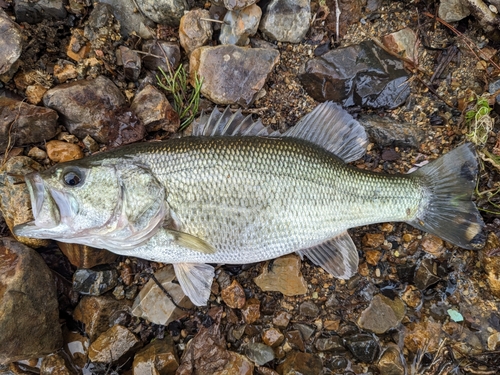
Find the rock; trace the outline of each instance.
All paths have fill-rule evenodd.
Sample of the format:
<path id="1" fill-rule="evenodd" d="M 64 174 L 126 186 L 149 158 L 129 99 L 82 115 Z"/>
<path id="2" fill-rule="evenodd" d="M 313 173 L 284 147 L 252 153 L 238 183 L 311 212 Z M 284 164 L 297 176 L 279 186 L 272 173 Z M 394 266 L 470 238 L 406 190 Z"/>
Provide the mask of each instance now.
<path id="1" fill-rule="evenodd" d="M 278 329 L 274 328 L 270 328 L 266 330 L 265 330 L 262 335 L 262 341 L 267 345 L 273 348 L 275 348 L 281 344 L 284 340 L 284 336 Z"/>
<path id="2" fill-rule="evenodd" d="M 17 22 L 25 22 L 33 24 L 41 22 L 44 19 L 62 19 L 66 18 L 67 14 L 65 7 L 65 2 L 62 0 L 36 0 L 32 1 L 26 0 L 14 0 L 14 11 Z"/>
<path id="3" fill-rule="evenodd" d="M 254 365 L 244 356 L 234 352 L 229 352 L 229 358 L 223 369 L 213 372 L 214 375 L 254 375 Z M 199 372 L 200 375 L 204 374 L 203 372 Z"/>
<path id="4" fill-rule="evenodd" d="M 185 10 L 189 9 L 187 2 L 184 0 L 138 0 L 136 3 L 141 12 L 148 18 L 158 24 L 165 24 L 174 27 L 178 26 Z"/>
<path id="5" fill-rule="evenodd" d="M 237 11 L 228 11 L 225 16 L 224 19 L 225 24 L 222 25 L 219 39 L 222 44 L 232 44 L 242 46 L 249 44 L 249 37 L 256 34 L 262 14 L 261 8 L 255 4 L 254 4 Z"/>
<path id="6" fill-rule="evenodd" d="M 269 4 L 266 11 L 263 16 L 259 27 L 264 36 L 272 40 L 284 42 L 296 43 L 300 43 L 309 29 L 309 25 L 311 14 L 310 0 L 272 0 Z"/>
<path id="7" fill-rule="evenodd" d="M 76 28 L 72 30 L 72 34 L 68 45 L 66 51 L 66 55 L 71 59 L 77 62 L 80 62 L 85 59 L 89 57 L 91 46 L 90 42 L 85 38 L 83 30 Z"/>
<path id="8" fill-rule="evenodd" d="M 418 41 L 417 36 L 413 30 L 407 27 L 396 32 L 386 35 L 382 39 L 383 43 L 387 49 L 403 58 L 412 62 L 417 65 L 418 61 L 418 51 L 417 53 Z"/>
<path id="9" fill-rule="evenodd" d="M 388 118 L 380 117 L 376 115 L 362 115 L 357 119 L 367 132 L 371 140 L 372 140 L 380 147 L 407 147 L 418 148 L 425 137 L 425 133 L 423 129 L 413 124 L 396 122 Z"/>
<path id="10" fill-rule="evenodd" d="M 420 290 L 416 287 L 411 285 L 409 285 L 404 292 L 401 297 L 404 302 L 410 307 L 415 309 L 416 308 L 422 303 L 422 294 Z"/>
<path id="11" fill-rule="evenodd" d="M 273 318 L 273 325 L 274 325 L 279 328 L 285 329 L 288 325 L 292 316 L 289 312 L 285 311 L 279 311 Z"/>
<path id="12" fill-rule="evenodd" d="M 63 83 L 70 80 L 74 79 L 78 77 L 78 73 L 74 65 L 74 64 L 65 61 L 63 62 L 59 61 L 58 64 L 54 65 L 54 76 L 58 82 L 59 83 Z"/>
<path id="13" fill-rule="evenodd" d="M 250 342 L 245 349 L 245 355 L 253 362 L 257 365 L 261 366 L 271 361 L 275 358 L 273 350 L 271 347 L 261 343 Z"/>
<path id="14" fill-rule="evenodd" d="M 23 177 L 19 177 L 28 173 L 41 170 L 43 168 L 38 163 L 27 157 L 23 156 L 16 156 L 9 159 L 0 169 L 0 210 L 6 223 L 15 239 L 28 246 L 36 248 L 49 245 L 50 241 L 46 240 L 23 237 L 19 237 L 12 233 L 14 226 L 25 223 L 34 219 L 32 214 L 31 203 L 29 192 Z"/>
<path id="15" fill-rule="evenodd" d="M 426 347 L 426 352 L 432 353 L 436 352 L 439 346 L 441 334 L 441 324 L 430 321 L 413 322 L 407 326 L 407 331 L 404 337 L 404 345 L 411 353 Z"/>
<path id="16" fill-rule="evenodd" d="M 424 290 L 433 285 L 437 283 L 441 279 L 437 274 L 437 264 L 431 259 L 424 259 L 416 270 L 414 278 L 414 283 L 420 290 Z"/>
<path id="17" fill-rule="evenodd" d="M 45 106 L 56 110 L 62 115 L 62 119 L 69 132 L 81 139 L 89 135 L 97 141 L 101 143 L 106 143 L 111 140 L 109 134 L 109 126 L 115 123 L 115 112 L 122 106 L 126 105 L 126 100 L 120 90 L 115 86 L 111 80 L 103 76 L 100 76 L 95 79 L 68 83 L 59 85 L 47 91 L 43 100 Z"/>
<path id="18" fill-rule="evenodd" d="M 118 273 L 114 268 L 105 267 L 101 266 L 94 269 L 77 269 L 73 276 L 73 290 L 84 295 L 89 295 L 98 296 L 112 289 L 117 285 Z"/>
<path id="19" fill-rule="evenodd" d="M 160 40 L 148 40 L 142 44 L 142 51 L 147 53 L 142 60 L 145 68 L 152 70 L 158 70 L 160 67 L 164 72 L 168 72 L 170 68 L 175 69 L 179 66 L 181 57 L 179 44 Z"/>
<path id="20" fill-rule="evenodd" d="M 500 247 L 500 241 L 496 235 L 492 231 L 487 238 L 486 244 L 484 248 L 481 252 L 482 257 L 482 265 L 487 276 L 486 280 L 490 288 L 492 294 L 500 299 L 500 257 L 498 251 Z"/>
<path id="21" fill-rule="evenodd" d="M 223 3 L 224 7 L 230 11 L 240 10 L 252 5 L 253 4 L 257 2 L 259 0 L 223 0 Z"/>
<path id="22" fill-rule="evenodd" d="M 369 265 L 376 266 L 378 263 L 382 255 L 382 252 L 377 250 L 364 250 L 366 261 Z"/>
<path id="23" fill-rule="evenodd" d="M 137 81 L 141 72 L 141 59 L 136 51 L 132 50 L 125 46 L 120 46 L 116 51 L 117 61 L 117 65 L 123 66 L 124 72 L 125 77 L 129 80 L 133 82 Z"/>
<path id="24" fill-rule="evenodd" d="M 426 234 L 423 238 L 420 244 L 420 245 L 425 252 L 430 254 L 436 257 L 438 257 L 443 254 L 445 250 L 444 245 L 444 243 L 442 239 L 436 236 L 430 234 Z"/>
<path id="25" fill-rule="evenodd" d="M 329 336 L 331 337 L 318 338 L 315 342 L 315 348 L 319 351 L 325 351 L 332 352 L 336 354 L 341 354 L 347 352 L 347 350 L 343 344 L 343 340 L 338 336 Z"/>
<path id="26" fill-rule="evenodd" d="M 500 332 L 495 332 L 489 336 L 487 342 L 489 352 L 490 351 L 496 351 L 500 349 Z"/>
<path id="27" fill-rule="evenodd" d="M 213 31 L 211 22 L 202 19 L 209 19 L 211 18 L 209 10 L 195 9 L 188 12 L 181 17 L 179 28 L 179 35 L 180 43 L 188 55 L 195 49 L 208 43 L 212 38 Z"/>
<path id="28" fill-rule="evenodd" d="M 123 356 L 140 346 L 141 342 L 129 329 L 120 325 L 114 325 L 98 337 L 89 347 L 89 360 L 93 362 L 110 363 L 116 362 Z"/>
<path id="29" fill-rule="evenodd" d="M 136 298 L 133 305 L 132 310 L 132 315 L 146 319 L 153 323 L 158 324 L 165 325 L 185 315 L 184 311 L 174 305 L 170 299 L 158 286 L 153 279 L 150 279 Z M 173 282 L 175 275 L 173 266 L 168 265 L 154 274 L 159 283 L 166 289 L 177 305 L 187 309 L 194 307 L 189 298 L 183 292 L 179 284 Z"/>
<path id="30" fill-rule="evenodd" d="M 88 134 L 82 141 L 86 149 L 92 153 L 99 151 L 100 148 L 98 143 L 91 137 Z"/>
<path id="31" fill-rule="evenodd" d="M 262 291 L 277 291 L 282 293 L 287 296 L 301 295 L 307 293 L 307 284 L 300 272 L 301 262 L 299 257 L 293 254 L 277 258 L 270 267 L 268 262 L 262 267 L 262 273 L 257 277 L 253 280 Z"/>
<path id="32" fill-rule="evenodd" d="M 323 325 L 325 330 L 330 331 L 338 331 L 340 324 L 340 319 L 335 319 L 331 320 L 325 320 Z"/>
<path id="33" fill-rule="evenodd" d="M 64 344 L 63 349 L 66 354 L 69 358 L 72 364 L 74 364 L 77 368 L 82 369 L 84 368 L 88 361 L 88 351 L 90 344 L 89 338 L 83 336 L 77 332 L 72 332 L 68 330 L 63 328 L 63 340 Z"/>
<path id="34" fill-rule="evenodd" d="M 301 334 L 301 337 L 305 340 L 309 340 L 310 337 L 314 334 L 316 326 L 306 324 L 302 323 L 295 323 L 293 327 L 298 330 Z"/>
<path id="35" fill-rule="evenodd" d="M 356 358 L 362 362 L 369 363 L 373 363 L 378 356 L 380 349 L 379 344 L 376 338 L 369 334 L 360 333 L 345 338 L 345 345 L 353 355 Z"/>
<path id="36" fill-rule="evenodd" d="M 378 362 L 378 368 L 381 375 L 406 375 L 405 365 L 403 361 L 402 356 L 397 345 L 389 343 L 387 348 L 385 349 Z"/>
<path id="37" fill-rule="evenodd" d="M 284 362 L 278 366 L 278 372 L 283 375 L 293 375 L 297 374 L 306 375 L 317 375 L 322 373 L 323 369 L 323 365 L 321 359 L 317 356 L 313 354 L 308 353 L 294 352 L 290 352 L 287 356 Z"/>
<path id="38" fill-rule="evenodd" d="M 3 238 L 0 242 L 0 323 L 0 364 L 5 364 L 16 361 L 40 357 L 58 350 L 62 345 L 62 341 L 56 287 L 51 271 L 37 252 L 22 244 L 11 239 Z"/>
<path id="39" fill-rule="evenodd" d="M 362 241 L 363 246 L 373 248 L 378 248 L 384 243 L 385 239 L 385 235 L 382 233 L 368 233 L 363 236 Z"/>
<path id="40" fill-rule="evenodd" d="M 358 324 L 360 328 L 371 331 L 377 334 L 382 334 L 389 330 L 397 327 L 404 317 L 406 312 L 406 307 L 403 301 L 398 298 L 397 297 L 393 300 L 378 293 L 372 300 L 369 306 L 361 314 L 358 320 Z"/>
<path id="41" fill-rule="evenodd" d="M 251 324 L 258 320 L 260 317 L 260 302 L 257 298 L 252 298 L 247 300 L 245 305 L 241 310 L 241 312 L 247 324 Z"/>
<path id="42" fill-rule="evenodd" d="M 404 103 L 410 94 L 410 87 L 404 83 L 409 77 L 403 67 L 403 63 L 379 47 L 373 41 L 364 41 L 357 45 L 334 49 L 319 57 L 309 60 L 305 65 L 299 77 L 306 91 L 315 99 L 319 101 L 325 101 L 330 100 L 341 103 L 345 108 L 353 105 L 375 108 L 384 108 L 393 109 Z"/>
<path id="43" fill-rule="evenodd" d="M 114 16 L 112 7 L 110 5 L 102 3 L 96 3 L 89 16 L 84 29 L 84 34 L 85 38 L 92 42 L 93 48 L 101 48 L 106 45 L 106 39 L 116 40 L 121 38 L 118 31 L 120 27 Z M 117 61 L 118 65 L 119 61 Z"/>
<path id="44" fill-rule="evenodd" d="M 56 140 L 52 140 L 46 143 L 47 154 L 49 158 L 53 161 L 58 163 L 63 162 L 80 159 L 84 157 L 83 151 L 81 149 L 78 145 L 62 141 Z"/>
<path id="45" fill-rule="evenodd" d="M 439 4 L 438 12 L 438 16 L 442 19 L 447 22 L 457 22 L 470 15 L 470 11 L 466 0 L 442 0 Z"/>
<path id="46" fill-rule="evenodd" d="M 40 368 L 40 375 L 76 375 L 77 373 L 71 365 L 62 355 L 58 354 L 52 354 L 47 356 L 42 360 Z"/>
<path id="47" fill-rule="evenodd" d="M 48 89 L 39 84 L 35 84 L 27 87 L 25 91 L 26 97 L 27 97 L 27 101 L 31 104 L 37 105 L 38 104 L 42 102 L 43 96 L 47 90 Z"/>
<path id="48" fill-rule="evenodd" d="M 3 9 L 0 9 L 0 29 L 2 36 L 0 39 L 0 49 L 2 53 L 0 56 L 0 80 L 4 82 L 8 82 L 17 70 L 19 65 L 18 60 L 22 52 L 23 46 L 23 36 L 21 28 L 14 22 L 10 18 L 4 11 Z"/>
<path id="49" fill-rule="evenodd" d="M 163 93 L 153 86 L 148 84 L 137 93 L 130 107 L 145 126 L 148 132 L 163 130 L 170 133 L 174 133 L 179 129 L 180 123 L 179 116 L 172 107 Z"/>
<path id="50" fill-rule="evenodd" d="M 314 302 L 310 301 L 305 301 L 299 306 L 299 310 L 300 314 L 310 318 L 316 318 L 319 313 L 319 309 Z"/>
<path id="51" fill-rule="evenodd" d="M 54 110 L 33 105 L 5 97 L 0 97 L 0 154 L 5 152 L 8 146 L 22 146 L 47 140 L 54 137 L 58 131 L 58 127 L 57 123 L 58 115 Z"/>
<path id="52" fill-rule="evenodd" d="M 98 2 L 108 4 L 111 6 L 114 17 L 119 21 L 121 28 L 121 34 L 125 37 L 135 33 L 145 40 L 150 39 L 156 36 L 154 31 L 155 29 L 155 25 L 153 21 L 144 16 L 142 12 L 138 12 L 136 4 L 134 0 L 98 0 Z"/>
<path id="53" fill-rule="evenodd" d="M 37 147 L 32 147 L 28 153 L 28 157 L 40 161 L 44 161 L 47 157 L 47 153 L 43 150 Z"/>
<path id="54" fill-rule="evenodd" d="M 245 293 L 243 289 L 236 279 L 228 286 L 221 291 L 221 297 L 228 307 L 233 308 L 239 308 L 239 309 L 243 308 L 246 302 Z"/>
<path id="55" fill-rule="evenodd" d="M 303 339 L 301 334 L 299 330 L 293 330 L 285 332 L 286 343 L 287 342 L 290 346 L 291 348 L 296 349 L 301 351 L 305 351 L 305 347 Z"/>
<path id="56" fill-rule="evenodd" d="M 193 81 L 196 74 L 203 79 L 201 93 L 209 99 L 218 104 L 226 105 L 231 104 L 239 104 L 246 107 L 253 103 L 258 93 L 262 88 L 270 73 L 279 60 L 279 52 L 275 50 L 251 48 L 246 48 L 230 45 L 222 45 L 214 47 L 201 47 L 192 52 L 190 58 L 190 74 Z"/>
<path id="57" fill-rule="evenodd" d="M 82 298 L 76 307 L 73 313 L 73 318 L 77 321 L 81 322 L 83 327 L 85 327 L 85 333 L 91 341 L 93 341 L 110 327 L 110 317 L 117 314 L 121 311 L 129 311 L 130 307 L 129 301 L 125 300 L 116 300 L 110 293 L 100 296 L 86 296 Z"/>
<path id="58" fill-rule="evenodd" d="M 112 147 L 118 147 L 127 144 L 142 140 L 146 134 L 146 129 L 134 112 L 124 107 L 116 109 L 109 123 L 108 145 Z"/>
<path id="59" fill-rule="evenodd" d="M 179 362 L 172 337 L 167 335 L 164 339 L 156 339 L 142 349 L 135 355 L 133 363 L 133 375 L 143 375 L 158 374 L 173 375 L 179 366 Z"/>
<path id="60" fill-rule="evenodd" d="M 67 257 L 71 264 L 78 268 L 92 268 L 98 265 L 111 263 L 115 261 L 118 255 L 105 250 L 93 248 L 87 245 L 71 244 L 60 242 L 57 243 L 62 253 Z"/>

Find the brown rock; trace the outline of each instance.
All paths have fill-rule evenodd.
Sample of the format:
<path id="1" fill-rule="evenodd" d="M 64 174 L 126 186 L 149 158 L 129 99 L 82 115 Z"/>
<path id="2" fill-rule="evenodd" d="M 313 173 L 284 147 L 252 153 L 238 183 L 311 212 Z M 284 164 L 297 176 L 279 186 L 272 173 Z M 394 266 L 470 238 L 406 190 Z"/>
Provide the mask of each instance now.
<path id="1" fill-rule="evenodd" d="M 382 252 L 377 250 L 366 250 L 365 252 L 366 262 L 371 265 L 375 267 L 378 263 L 382 255 Z"/>
<path id="2" fill-rule="evenodd" d="M 363 246 L 373 248 L 377 248 L 381 246 L 384 242 L 385 241 L 385 237 L 384 233 L 369 233 L 365 234 L 362 240 L 362 242 Z"/>
<path id="3" fill-rule="evenodd" d="M 93 362 L 110 363 L 115 362 L 132 350 L 140 346 L 141 342 L 129 329 L 120 325 L 115 325 L 99 336 L 89 347 L 89 359 Z"/>
<path id="4" fill-rule="evenodd" d="M 396 32 L 386 35 L 381 40 L 388 50 L 400 56 L 405 59 L 417 64 L 418 57 L 417 52 L 418 42 L 417 37 L 414 31 L 409 28 L 405 28 Z"/>
<path id="5" fill-rule="evenodd" d="M 49 159 L 55 162 L 62 162 L 80 159 L 84 156 L 83 152 L 78 145 L 62 141 L 54 140 L 50 140 L 46 145 L 47 152 Z"/>
<path id="6" fill-rule="evenodd" d="M 62 253 L 67 257 L 71 264 L 79 268 L 92 268 L 98 265 L 111 263 L 115 261 L 118 255 L 102 249 L 98 249 L 85 245 L 73 244 L 58 242 L 57 243 Z"/>
<path id="7" fill-rule="evenodd" d="M 62 345 L 62 338 L 59 320 L 59 314 L 55 283 L 51 272 L 41 257 L 37 252 L 22 244 L 11 239 L 3 238 L 0 242 L 0 341 L 0 364 L 6 364 L 11 362 L 43 356 L 59 349 Z"/>
<path id="8" fill-rule="evenodd" d="M 265 330 L 262 335 L 262 339 L 264 343 L 265 344 L 274 348 L 278 346 L 283 342 L 284 338 L 284 336 L 278 329 L 274 328 L 270 328 L 270 329 Z"/>
<path id="9" fill-rule="evenodd" d="M 283 375 L 293 375 L 297 374 L 306 375 L 317 375 L 322 373 L 323 369 L 323 365 L 321 360 L 318 356 L 308 353 L 294 352 L 290 352 L 287 356 L 285 360 L 282 364 L 278 366 L 278 372 Z"/>
<path id="10" fill-rule="evenodd" d="M 245 293 L 243 289 L 237 280 L 233 280 L 233 282 L 226 288 L 221 291 L 221 297 L 228 307 L 233 308 L 237 308 L 242 309 L 246 302 Z"/>
<path id="11" fill-rule="evenodd" d="M 74 29 L 69 43 L 66 52 L 67 56 L 72 59 L 78 62 L 88 57 L 90 50 L 91 46 L 87 39 L 84 36 L 84 31 L 80 29 Z"/>
<path id="12" fill-rule="evenodd" d="M 488 236 L 486 244 L 484 248 L 481 252 L 482 258 L 482 264 L 487 275 L 487 281 L 491 291 L 496 297 L 500 298 L 500 241 L 496 235 L 492 231 Z"/>
<path id="13" fill-rule="evenodd" d="M 423 250 L 428 253 L 437 257 L 439 257 L 443 253 L 445 249 L 444 247 L 444 243 L 442 239 L 436 236 L 430 234 L 426 234 L 423 238 L 420 245 L 421 245 L 422 249 Z"/>
<path id="14" fill-rule="evenodd" d="M 404 339 L 404 344 L 408 351 L 415 353 L 425 347 L 427 352 L 432 353 L 436 352 L 439 346 L 441 334 L 441 327 L 440 323 L 436 323 L 429 321 L 420 322 L 412 323 L 407 326 L 408 331 Z"/>
<path id="15" fill-rule="evenodd" d="M 21 27 L 12 20 L 3 9 L 0 9 L 0 30 L 2 30 L 2 37 L 0 41 L 0 49 L 2 52 L 0 55 L 0 75 L 5 75 L 5 82 L 7 82 L 15 72 L 18 66 L 17 62 L 22 52 L 23 46 L 23 33 Z"/>
<path id="16" fill-rule="evenodd" d="M 379 370 L 381 375 L 403 375 L 406 373 L 405 366 L 402 361 L 402 356 L 396 344 L 389 343 L 387 349 L 383 353 L 379 360 L 378 365 Z"/>
<path id="17" fill-rule="evenodd" d="M 179 360 L 176 353 L 173 340 L 171 336 L 167 336 L 163 339 L 156 339 L 142 349 L 135 355 L 133 363 L 133 371 L 134 375 L 149 375 L 153 374 L 174 375 L 179 365 Z"/>
<path id="18" fill-rule="evenodd" d="M 406 307 L 403 301 L 401 301 L 398 297 L 393 300 L 378 293 L 373 299 L 367 309 L 364 310 L 358 320 L 358 325 L 363 329 L 371 331 L 377 334 L 385 333 L 388 330 L 396 327 L 402 320 L 406 312 Z"/>
<path id="19" fill-rule="evenodd" d="M 89 338 L 83 336 L 77 332 L 72 332 L 66 329 L 63 329 L 63 340 L 64 344 L 63 349 L 73 364 L 82 370 L 88 361 L 88 351 L 90 344 Z"/>
<path id="20" fill-rule="evenodd" d="M 271 270 L 269 270 L 269 262 L 266 262 L 262 269 L 262 273 L 254 279 L 255 283 L 264 291 L 278 291 L 287 296 L 301 295 L 307 293 L 307 284 L 300 272 L 301 262 L 299 257 L 294 254 L 290 254 L 277 259 L 272 263 Z"/>
<path id="21" fill-rule="evenodd" d="M 52 354 L 45 357 L 42 361 L 40 368 L 40 375 L 76 375 L 77 372 L 72 368 L 71 364 L 68 363 L 62 355 L 58 354 Z"/>
<path id="22" fill-rule="evenodd" d="M 42 102 L 43 96 L 47 90 L 47 88 L 39 84 L 35 84 L 27 87 L 25 91 L 26 97 L 27 97 L 27 101 L 31 104 L 37 105 L 38 104 Z"/>
<path id="23" fill-rule="evenodd" d="M 254 364 L 250 361 L 244 356 L 240 354 L 230 351 L 229 354 L 229 359 L 224 368 L 213 373 L 215 375 L 253 375 L 254 371 Z"/>
<path id="24" fill-rule="evenodd" d="M 252 299 L 247 300 L 245 305 L 241 310 L 243 316 L 247 324 L 251 324 L 258 320 L 260 317 L 260 301 L 255 298 L 250 298 Z"/>
<path id="25" fill-rule="evenodd" d="M 279 311 L 273 318 L 273 323 L 276 327 L 281 328 L 283 329 L 287 327 L 289 323 L 292 316 L 289 312 L 285 311 Z"/>
<path id="26" fill-rule="evenodd" d="M 330 331 L 338 331 L 339 329 L 340 323 L 340 319 L 335 319 L 337 320 L 325 320 L 323 325 L 325 330 Z"/>
<path id="27" fill-rule="evenodd" d="M 409 285 L 403 293 L 401 297 L 402 299 L 409 307 L 414 308 L 418 307 L 421 304 L 422 300 L 422 294 L 420 290 L 416 287 L 411 285 Z"/>
<path id="28" fill-rule="evenodd" d="M 37 147 L 32 147 L 28 153 L 28 157 L 29 157 L 36 160 L 43 161 L 47 158 L 47 153 L 43 150 Z"/>
<path id="29" fill-rule="evenodd" d="M 211 19 L 210 14 L 208 10 L 194 9 L 184 14 L 180 21 L 179 32 L 180 43 L 188 55 L 197 48 L 207 44 L 212 38 L 213 31 L 211 22 L 202 19 Z"/>
<path id="30" fill-rule="evenodd" d="M 71 80 L 77 78 L 78 74 L 74 65 L 73 64 L 65 63 L 61 63 L 63 64 L 58 64 L 54 65 L 54 75 L 56 79 L 57 79 L 59 83 L 64 83 L 69 80 Z"/>

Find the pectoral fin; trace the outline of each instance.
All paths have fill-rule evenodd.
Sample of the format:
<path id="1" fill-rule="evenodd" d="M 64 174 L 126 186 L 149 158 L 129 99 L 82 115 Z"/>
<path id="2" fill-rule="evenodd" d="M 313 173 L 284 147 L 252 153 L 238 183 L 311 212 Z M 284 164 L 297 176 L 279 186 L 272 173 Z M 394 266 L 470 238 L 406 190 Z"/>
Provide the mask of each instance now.
<path id="1" fill-rule="evenodd" d="M 205 264 L 183 263 L 174 264 L 174 268 L 177 279 L 183 291 L 196 306 L 205 306 L 210 296 L 212 282 L 214 277 L 214 269 L 212 266 Z"/>
<path id="2" fill-rule="evenodd" d="M 164 231 L 173 236 L 173 240 L 175 243 L 177 245 L 188 249 L 206 254 L 212 254 L 216 252 L 216 249 L 211 245 L 202 239 L 184 232 L 181 232 L 170 229 L 164 229 Z"/>
<path id="3" fill-rule="evenodd" d="M 343 232 L 337 236 L 317 246 L 306 249 L 300 250 L 297 252 L 301 257 L 306 256 L 315 264 L 321 267 L 334 276 L 341 279 L 348 279 L 354 275 L 357 271 L 359 259 L 357 250 L 351 238 L 347 232 Z"/>

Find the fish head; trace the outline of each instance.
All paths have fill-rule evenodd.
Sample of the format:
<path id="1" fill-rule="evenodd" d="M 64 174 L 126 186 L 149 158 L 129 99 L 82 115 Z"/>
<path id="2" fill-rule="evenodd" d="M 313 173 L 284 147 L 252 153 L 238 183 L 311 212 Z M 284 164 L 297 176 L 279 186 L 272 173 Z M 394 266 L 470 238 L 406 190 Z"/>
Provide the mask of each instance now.
<path id="1" fill-rule="evenodd" d="M 13 232 L 19 236 L 49 239 L 72 243 L 78 243 L 115 251 L 133 247 L 146 241 L 163 222 L 166 212 L 166 208 L 164 188 L 146 168 L 125 160 L 88 162 L 83 159 L 78 161 L 62 163 L 42 172 L 34 172 L 26 175 L 25 179 L 30 196 L 34 221 L 16 226 Z"/>

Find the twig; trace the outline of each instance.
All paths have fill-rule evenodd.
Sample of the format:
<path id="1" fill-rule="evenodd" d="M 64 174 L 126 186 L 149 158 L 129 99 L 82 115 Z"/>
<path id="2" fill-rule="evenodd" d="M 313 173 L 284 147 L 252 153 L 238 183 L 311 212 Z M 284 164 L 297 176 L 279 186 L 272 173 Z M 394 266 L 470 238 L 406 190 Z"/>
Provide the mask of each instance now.
<path id="1" fill-rule="evenodd" d="M 220 24 L 224 24 L 228 25 L 228 22 L 219 20 L 212 19 L 206 18 L 200 18 L 200 20 L 211 22 L 220 23 Z"/>
<path id="2" fill-rule="evenodd" d="M 150 276 L 151 278 L 165 295 L 168 297 L 175 306 L 183 311 L 189 312 L 193 312 L 192 311 L 191 309 L 188 309 L 177 304 L 174 299 L 171 295 L 163 286 L 158 280 L 155 276 L 155 275 L 151 273 Z"/>
<path id="3" fill-rule="evenodd" d="M 340 17 L 341 11 L 338 2 L 340 0 L 335 0 L 336 21 L 336 43 L 339 43 L 339 27 Z"/>

